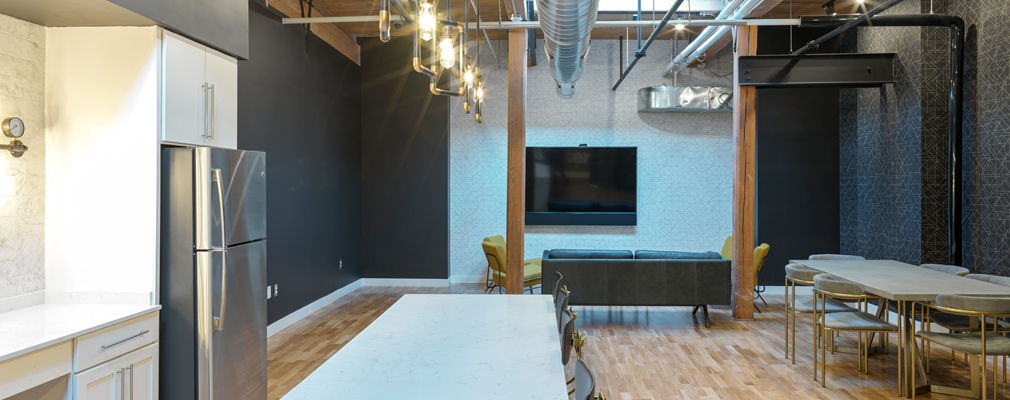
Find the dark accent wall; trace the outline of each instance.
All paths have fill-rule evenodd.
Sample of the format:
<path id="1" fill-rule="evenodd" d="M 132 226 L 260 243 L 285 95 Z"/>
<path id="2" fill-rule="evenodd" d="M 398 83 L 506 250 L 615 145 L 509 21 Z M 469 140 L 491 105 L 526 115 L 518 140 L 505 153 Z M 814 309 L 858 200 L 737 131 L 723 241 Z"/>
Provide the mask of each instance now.
<path id="1" fill-rule="evenodd" d="M 361 101 L 363 202 L 362 215 L 363 226 L 362 237 L 365 268 L 363 277 L 388 278 L 448 278 L 449 256 L 448 125 L 448 98 L 430 94 L 428 77 L 413 71 L 409 58 L 412 52 L 411 37 L 397 36 L 385 44 L 375 38 L 360 39 L 361 51 L 362 90 Z"/>
<path id="2" fill-rule="evenodd" d="M 250 52 L 248 60 L 239 62 L 239 131 L 238 146 L 242 149 L 267 151 L 268 195 L 268 284 L 279 284 L 279 294 L 268 301 L 268 324 L 273 322 L 360 278 L 362 271 L 362 239 L 361 68 L 318 38 L 310 36 L 306 52 L 304 29 L 298 26 L 283 26 L 273 12 L 249 1 Z"/>
<path id="3" fill-rule="evenodd" d="M 243 59 L 249 57 L 249 0 L 109 0 L 116 4 L 227 53 Z"/>
<path id="4" fill-rule="evenodd" d="M 946 58 L 950 56 L 946 28 L 891 27 L 866 27 L 857 29 L 844 46 L 849 52 L 897 52 L 895 70 L 896 84 L 870 89 L 843 89 L 841 120 L 842 252 L 876 259 L 893 259 L 913 264 L 947 262 L 947 97 L 949 91 Z M 889 14 L 916 14 L 933 10 L 939 12 L 940 1 L 905 1 L 884 13 Z M 866 2 L 872 6 L 880 2 Z"/>
<path id="5" fill-rule="evenodd" d="M 811 254 L 838 253 L 840 248 L 839 163 L 839 88 L 759 88 L 756 97 L 757 166 L 756 195 L 757 195 L 755 244 L 767 243 L 771 246 L 763 272 L 766 285 L 779 285 L 783 283 L 784 273 L 783 267 L 791 259 L 805 259 Z M 791 36 L 794 50 L 830 31 L 825 29 L 793 29 L 791 33 L 789 27 L 760 27 L 758 35 L 758 54 L 789 54 Z M 816 52 L 831 53 L 838 51 L 839 42 L 833 39 L 821 46 Z"/>

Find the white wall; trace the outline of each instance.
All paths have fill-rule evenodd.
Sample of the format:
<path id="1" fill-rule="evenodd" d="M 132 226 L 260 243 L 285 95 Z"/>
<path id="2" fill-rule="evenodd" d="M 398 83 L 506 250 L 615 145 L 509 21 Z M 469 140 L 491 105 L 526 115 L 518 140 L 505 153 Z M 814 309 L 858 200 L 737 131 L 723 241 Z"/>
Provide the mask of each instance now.
<path id="1" fill-rule="evenodd" d="M 527 146 L 574 146 L 585 143 L 591 146 L 638 146 L 638 225 L 634 227 L 567 227 L 527 226 L 525 253 L 527 258 L 540 257 L 543 250 L 555 248 L 608 249 L 661 249 L 691 251 L 719 251 L 731 229 L 732 157 L 732 113 L 710 114 L 637 114 L 637 89 L 669 83 L 670 79 L 661 79 L 660 72 L 671 58 L 672 44 L 669 40 L 656 42 L 616 92 L 610 90 L 618 77 L 618 42 L 614 40 L 594 40 L 588 58 L 588 65 L 574 99 L 564 100 L 557 97 L 541 41 L 537 48 L 538 66 L 527 69 Z M 503 62 L 498 69 L 486 48 L 482 48 L 481 61 L 486 83 L 484 122 L 478 125 L 471 115 L 463 114 L 460 100 L 452 100 L 450 112 L 450 249 L 451 275 L 455 277 L 484 275 L 487 263 L 480 246 L 483 237 L 506 233 L 507 61 L 503 42 L 495 49 Z M 678 85 L 731 86 L 731 53 L 725 49 L 719 56 L 711 56 L 705 69 L 685 71 L 679 78 Z"/>
<path id="2" fill-rule="evenodd" d="M 13 158 L 8 151 L 0 151 L 0 300 L 40 293 L 45 288 L 44 241 L 45 130 L 44 117 L 45 71 L 45 28 L 0 14 L 0 120 L 15 116 L 24 119 L 26 130 L 23 140 L 30 150 L 19 158 Z M 0 142 L 9 143 L 9 139 L 0 134 Z"/>
<path id="3" fill-rule="evenodd" d="M 46 216 L 46 292 L 150 293 L 154 291 L 158 242 L 158 81 L 160 40 L 156 28 L 115 27 L 111 28 L 51 28 L 47 29 L 46 70 L 47 181 Z"/>

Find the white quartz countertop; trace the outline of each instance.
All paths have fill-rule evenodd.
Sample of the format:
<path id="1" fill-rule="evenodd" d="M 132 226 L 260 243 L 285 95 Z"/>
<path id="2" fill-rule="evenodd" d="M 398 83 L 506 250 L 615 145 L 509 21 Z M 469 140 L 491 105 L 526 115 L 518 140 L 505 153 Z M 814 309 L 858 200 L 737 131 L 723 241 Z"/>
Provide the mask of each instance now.
<path id="1" fill-rule="evenodd" d="M 161 306 L 155 305 L 61 304 L 60 304 L 42 304 L 0 314 L 0 362 L 8 360 L 127 320 L 159 310 Z"/>
<path id="2" fill-rule="evenodd" d="M 559 400 L 568 398 L 564 370 L 561 361 L 561 346 L 551 295 L 468 295 L 428 294 L 424 295 L 405 295 L 390 308 L 286 395 L 282 400 L 349 399 L 396 399 L 425 398 L 450 400 L 494 399 Z"/>

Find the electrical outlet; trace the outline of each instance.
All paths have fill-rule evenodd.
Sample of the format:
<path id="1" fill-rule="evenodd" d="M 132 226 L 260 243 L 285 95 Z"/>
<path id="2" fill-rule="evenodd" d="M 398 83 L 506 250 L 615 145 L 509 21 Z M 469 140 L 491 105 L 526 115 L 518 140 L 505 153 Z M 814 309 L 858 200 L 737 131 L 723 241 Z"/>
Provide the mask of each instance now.
<path id="1" fill-rule="evenodd" d="M 343 259 L 339 260 L 339 269 L 343 270 L 342 269 L 342 260 Z"/>
<path id="2" fill-rule="evenodd" d="M 267 288 L 266 297 L 267 299 L 271 299 L 272 295 L 272 291 L 270 286 L 268 284 Z"/>
<path id="3" fill-rule="evenodd" d="M 273 287 L 274 290 L 273 291 L 274 293 L 273 294 L 274 296 L 278 296 L 278 284 L 274 284 Z"/>

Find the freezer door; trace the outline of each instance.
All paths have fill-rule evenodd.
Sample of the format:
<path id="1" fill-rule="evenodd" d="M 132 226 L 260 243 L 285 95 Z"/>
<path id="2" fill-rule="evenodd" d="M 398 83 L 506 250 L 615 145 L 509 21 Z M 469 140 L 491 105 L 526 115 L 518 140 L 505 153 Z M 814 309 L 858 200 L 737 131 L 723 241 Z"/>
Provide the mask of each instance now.
<path id="1" fill-rule="evenodd" d="M 266 298 L 263 290 L 266 286 L 266 241 L 258 241 L 233 247 L 223 252 L 218 252 L 211 258 L 214 265 L 211 272 L 212 277 L 211 357 L 210 391 L 213 400 L 265 400 L 267 391 L 266 312 Z"/>
<path id="2" fill-rule="evenodd" d="M 264 152 L 202 147 L 196 149 L 196 177 L 195 181 L 197 212 L 197 250 L 227 247 L 248 242 L 266 237 L 266 156 Z"/>

